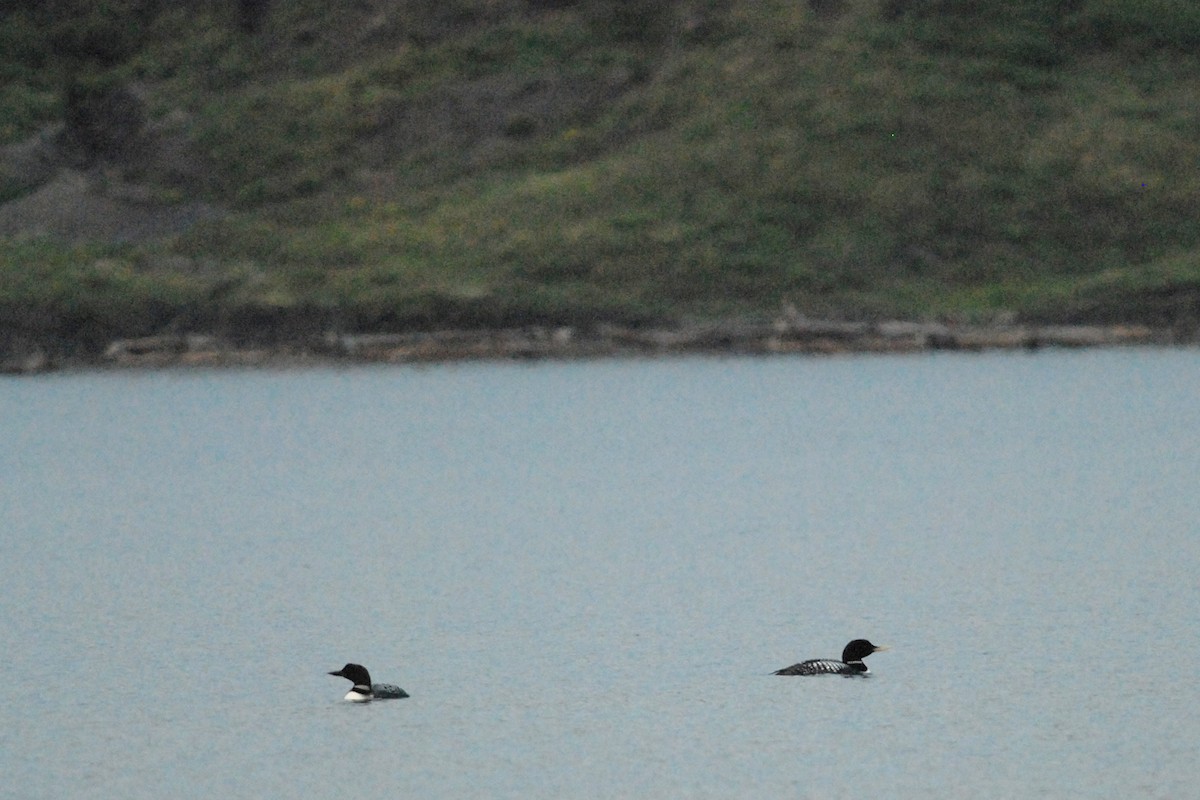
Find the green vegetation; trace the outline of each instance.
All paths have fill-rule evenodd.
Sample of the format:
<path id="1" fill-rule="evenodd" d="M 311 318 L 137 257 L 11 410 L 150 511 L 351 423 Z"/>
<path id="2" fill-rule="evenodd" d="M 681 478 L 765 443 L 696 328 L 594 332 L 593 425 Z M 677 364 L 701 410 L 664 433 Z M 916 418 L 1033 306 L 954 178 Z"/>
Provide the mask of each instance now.
<path id="1" fill-rule="evenodd" d="M 1200 314 L 1200 7 L 1190 0 L 847 0 L 807 4 L 792 0 L 586 0 L 550 2 L 441 0 L 332 4 L 308 0 L 272 4 L 251 33 L 239 27 L 235 2 L 156 3 L 149 0 L 94 4 L 62 24 L 44 8 L 84 4 L 23 3 L 0 19 L 0 140 L 16 144 L 57 119 L 78 120 L 90 167 L 144 187 L 163 204 L 202 201 L 221 211 L 182 231 L 123 241 L 69 241 L 16 234 L 0 240 L 0 317 L 40 320 L 57 335 L 88 340 L 190 326 L 319 325 L 368 330 L 772 314 L 786 301 L 812 316 L 987 319 L 1004 314 L 1047 320 L 1141 321 L 1195 326 Z M 122 152 L 103 135 L 104 114 L 120 108 L 126 86 L 141 102 L 141 139 L 162 158 Z M 0 200 L 18 202 L 38 188 L 0 169 Z"/>

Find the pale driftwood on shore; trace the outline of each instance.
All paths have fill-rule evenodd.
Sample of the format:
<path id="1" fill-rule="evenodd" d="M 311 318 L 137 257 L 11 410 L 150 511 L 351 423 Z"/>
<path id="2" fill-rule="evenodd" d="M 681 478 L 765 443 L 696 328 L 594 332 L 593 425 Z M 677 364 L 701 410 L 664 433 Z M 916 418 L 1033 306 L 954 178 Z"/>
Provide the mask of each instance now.
<path id="1" fill-rule="evenodd" d="M 952 350 L 1036 349 L 1042 347 L 1096 347 L 1195 342 L 1196 335 L 1182 336 L 1176 331 L 1139 325 L 1094 326 L 1000 324 L 977 326 L 900 320 L 872 322 L 809 319 L 797 314 L 786 314 L 774 321 L 732 320 L 654 327 L 599 323 L 586 328 L 537 326 L 489 330 L 450 329 L 419 332 L 367 333 L 330 332 L 284 344 L 242 346 L 213 333 L 170 334 L 114 341 L 97 357 L 56 355 L 46 348 L 28 345 L 0 354 L 0 373 L 27 374 L 65 367 L 113 366 L 118 367 L 197 367 L 285 365 L 323 362 L 414 363 L 479 359 L 520 359 L 687 354 L 829 354 L 859 352 L 889 353 Z"/>

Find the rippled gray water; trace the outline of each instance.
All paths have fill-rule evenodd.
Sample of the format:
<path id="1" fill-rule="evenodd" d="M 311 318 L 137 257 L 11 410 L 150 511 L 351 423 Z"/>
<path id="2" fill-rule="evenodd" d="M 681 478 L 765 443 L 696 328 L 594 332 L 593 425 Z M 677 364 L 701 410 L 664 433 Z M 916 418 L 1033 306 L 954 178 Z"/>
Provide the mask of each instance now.
<path id="1" fill-rule="evenodd" d="M 1200 775 L 1197 667 L 1200 662 L 1200 352 L 1183 349 L 893 357 L 702 359 L 261 372 L 86 373 L 0 380 L 0 560 L 3 572 L 0 797 L 149 798 L 392 796 L 431 798 L 1191 796 Z M 833 656 L 859 635 L 895 648 L 871 657 L 870 679 L 771 677 L 768 672 L 807 657 Z M 340 701 L 349 684 L 324 673 L 356 660 L 413 697 L 358 706 Z"/>

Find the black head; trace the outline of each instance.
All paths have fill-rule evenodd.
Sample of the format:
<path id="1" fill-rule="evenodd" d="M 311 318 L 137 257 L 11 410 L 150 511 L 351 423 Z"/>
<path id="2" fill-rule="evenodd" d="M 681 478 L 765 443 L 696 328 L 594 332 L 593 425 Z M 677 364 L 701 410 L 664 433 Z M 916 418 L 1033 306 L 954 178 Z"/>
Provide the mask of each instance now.
<path id="1" fill-rule="evenodd" d="M 343 677 L 351 681 L 356 686 L 371 686 L 371 680 L 368 671 L 362 666 L 358 664 L 348 663 L 341 670 L 327 673 L 334 676 Z"/>
<path id="2" fill-rule="evenodd" d="M 863 639 L 857 639 L 848 643 L 843 651 L 842 657 L 842 661 L 847 663 L 860 661 L 864 658 L 872 653 L 888 649 L 888 646 L 879 646 L 873 645 L 870 641 Z"/>

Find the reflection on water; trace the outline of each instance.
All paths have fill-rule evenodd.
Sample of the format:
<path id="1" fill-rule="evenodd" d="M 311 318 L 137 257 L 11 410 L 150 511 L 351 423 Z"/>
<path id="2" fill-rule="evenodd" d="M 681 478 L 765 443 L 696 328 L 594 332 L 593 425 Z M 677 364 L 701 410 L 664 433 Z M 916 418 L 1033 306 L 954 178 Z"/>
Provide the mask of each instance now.
<path id="1" fill-rule="evenodd" d="M 7 599 L 0 632 L 7 656 L 0 766 L 12 796 L 133 798 L 360 794 L 429 797 L 934 796 L 1185 796 L 1195 781 L 1195 687 L 1180 675 L 1200 659 L 1197 591 L 1200 358 L 1193 349 L 818 359 L 698 359 L 271 372 L 186 372 L 58 375 L 0 382 L 0 551 Z M 894 646 L 871 659 L 871 679 L 771 677 L 770 671 L 805 658 L 833 656 L 857 636 Z M 361 706 L 340 702 L 346 686 L 325 674 L 350 660 L 368 665 L 375 680 L 403 685 L 412 699 Z"/>

